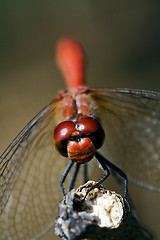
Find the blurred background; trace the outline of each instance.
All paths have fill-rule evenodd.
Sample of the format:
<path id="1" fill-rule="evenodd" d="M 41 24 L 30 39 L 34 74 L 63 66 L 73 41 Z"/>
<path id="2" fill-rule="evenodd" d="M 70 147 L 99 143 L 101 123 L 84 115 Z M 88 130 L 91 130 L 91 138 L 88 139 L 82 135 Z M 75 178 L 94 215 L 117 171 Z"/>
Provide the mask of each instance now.
<path id="1" fill-rule="evenodd" d="M 52 100 L 54 99 L 58 91 L 65 88 L 62 76 L 56 66 L 54 59 L 55 44 L 60 37 L 70 35 L 75 37 L 80 40 L 86 52 L 87 60 L 86 80 L 88 85 L 92 87 L 120 87 L 135 88 L 160 91 L 160 16 L 159 12 L 160 6 L 160 1 L 139 0 L 131 1 L 119 0 L 111 1 L 103 0 L 99 1 L 93 0 L 70 1 L 60 0 L 33 1 L 21 0 L 6 0 L 0 2 L 0 115 L 0 151 L 2 152 L 18 133 L 33 116 Z M 160 234 L 159 223 L 160 209 L 159 205 L 160 201 L 160 194 L 153 193 L 143 190 L 131 185 L 130 190 L 131 195 L 138 214 L 143 224 L 154 233 Z"/>

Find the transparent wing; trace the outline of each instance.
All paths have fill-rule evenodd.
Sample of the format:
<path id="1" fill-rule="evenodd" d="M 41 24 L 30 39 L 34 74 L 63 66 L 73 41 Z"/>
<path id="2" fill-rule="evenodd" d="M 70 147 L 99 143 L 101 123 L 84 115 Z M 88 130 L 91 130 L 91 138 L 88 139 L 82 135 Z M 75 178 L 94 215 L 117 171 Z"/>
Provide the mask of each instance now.
<path id="1" fill-rule="evenodd" d="M 0 220 L 0 239 L 11 239 L 15 240 L 22 239 L 39 239 L 39 237 L 43 235 L 52 227 L 53 227 L 55 214 L 61 193 L 59 181 L 64 170 L 68 162 L 61 158 L 54 148 L 53 141 L 53 133 L 55 126 L 56 105 L 53 101 L 33 119 L 20 133 L 1 156 L 0 165 L 0 213 L 1 211 Z"/>
<path id="2" fill-rule="evenodd" d="M 142 90 L 116 89 L 100 89 L 93 91 L 92 96 L 97 102 L 100 116 L 102 124 L 105 130 L 106 136 L 104 144 L 102 148 L 103 153 L 106 158 L 118 166 L 124 171 L 125 171 L 131 181 L 139 185 L 152 190 L 160 191 L 160 94 L 155 92 Z"/>

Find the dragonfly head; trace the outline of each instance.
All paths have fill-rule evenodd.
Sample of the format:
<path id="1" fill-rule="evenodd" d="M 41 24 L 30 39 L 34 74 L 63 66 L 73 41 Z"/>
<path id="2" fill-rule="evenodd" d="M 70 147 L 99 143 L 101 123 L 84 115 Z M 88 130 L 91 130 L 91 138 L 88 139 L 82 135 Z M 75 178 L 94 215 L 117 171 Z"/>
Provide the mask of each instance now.
<path id="1" fill-rule="evenodd" d="M 55 146 L 58 151 L 61 155 L 65 157 L 69 157 L 70 159 L 79 163 L 84 163 L 90 161 L 94 155 L 97 149 L 98 149 L 102 146 L 104 139 L 104 135 L 105 137 L 104 131 L 100 123 L 95 119 L 91 117 L 85 116 L 83 116 L 73 121 L 64 121 L 58 124 L 56 128 L 55 127 L 54 135 L 53 137 Z"/>

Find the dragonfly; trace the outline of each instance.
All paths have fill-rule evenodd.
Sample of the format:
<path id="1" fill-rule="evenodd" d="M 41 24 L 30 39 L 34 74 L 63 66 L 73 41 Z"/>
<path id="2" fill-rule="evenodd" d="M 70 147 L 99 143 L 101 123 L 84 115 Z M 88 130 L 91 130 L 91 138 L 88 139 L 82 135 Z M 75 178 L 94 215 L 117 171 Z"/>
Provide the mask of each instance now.
<path id="1" fill-rule="evenodd" d="M 54 220 L 58 203 L 60 199 L 60 186 L 64 195 L 65 192 L 63 184 L 73 164 L 75 163 L 75 168 L 69 187 L 69 191 L 73 188 L 79 168 L 84 165 L 85 181 L 87 181 L 87 163 L 92 167 L 92 160 L 95 156 L 106 173 L 99 183 L 105 180 L 109 174 L 109 168 L 117 172 L 125 180 L 125 186 L 124 197 L 127 198 L 128 179 L 139 186 L 146 188 L 150 190 L 160 192 L 160 93 L 151 91 L 120 88 L 112 89 L 106 88 L 100 89 L 90 88 L 84 85 L 84 68 L 85 62 L 84 51 L 79 42 L 70 36 L 59 41 L 57 45 L 56 55 L 57 63 L 63 74 L 66 82 L 67 90 L 60 92 L 55 99 L 35 116 L 24 128 L 11 143 L 3 153 L 0 158 L 0 239 L 10 239 L 15 240 L 22 239 L 26 240 L 37 239 L 50 239 L 47 234 L 53 230 Z"/>

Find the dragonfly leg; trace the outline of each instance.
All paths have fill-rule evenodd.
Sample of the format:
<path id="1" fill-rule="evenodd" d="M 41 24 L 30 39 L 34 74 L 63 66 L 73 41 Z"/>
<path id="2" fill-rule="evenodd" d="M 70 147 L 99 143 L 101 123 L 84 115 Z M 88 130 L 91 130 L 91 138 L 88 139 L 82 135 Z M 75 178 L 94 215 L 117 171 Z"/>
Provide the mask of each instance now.
<path id="1" fill-rule="evenodd" d="M 124 185 L 125 183 L 124 187 L 125 185 L 124 190 L 124 199 L 127 204 L 128 208 L 129 212 L 130 211 L 130 207 L 129 203 L 127 199 L 128 189 L 128 179 L 126 174 L 119 168 L 115 165 L 105 158 L 98 152 L 97 151 L 95 155 L 99 162 L 100 158 L 102 162 L 106 162 L 105 163 L 108 167 L 114 171 L 120 176 L 124 179 Z"/>
<path id="2" fill-rule="evenodd" d="M 71 159 L 70 161 L 62 176 L 61 178 L 60 185 L 63 195 L 65 196 L 65 192 L 64 189 L 63 184 L 70 170 L 74 163 Z"/>
<path id="3" fill-rule="evenodd" d="M 107 179 L 110 174 L 110 171 L 106 164 L 103 160 L 104 159 L 102 159 L 98 157 L 96 157 L 99 162 L 101 165 L 106 174 L 100 181 L 93 186 L 87 191 L 85 196 L 83 200 L 84 201 L 88 193 L 92 190 L 98 186 Z"/>
<path id="4" fill-rule="evenodd" d="M 86 183 L 87 182 L 89 178 L 88 177 L 88 167 L 87 163 L 84 163 L 83 165 L 83 169 L 84 183 Z"/>
<path id="5" fill-rule="evenodd" d="M 76 164 L 73 174 L 70 184 L 69 189 L 70 192 L 72 188 L 73 189 L 77 175 L 79 170 L 80 165 L 81 164 L 77 163 Z"/>

